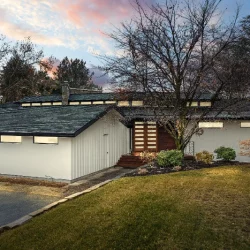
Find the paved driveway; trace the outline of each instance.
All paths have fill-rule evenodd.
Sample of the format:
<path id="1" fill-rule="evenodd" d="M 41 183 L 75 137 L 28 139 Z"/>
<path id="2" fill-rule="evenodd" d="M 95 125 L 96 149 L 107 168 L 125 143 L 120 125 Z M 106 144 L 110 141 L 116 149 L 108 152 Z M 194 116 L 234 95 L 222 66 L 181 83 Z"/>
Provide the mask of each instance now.
<path id="1" fill-rule="evenodd" d="M 7 224 L 16 220 L 27 214 L 43 207 L 59 199 L 58 197 L 53 197 L 49 196 L 41 195 L 28 194 L 23 192 L 16 192 L 0 191 L 0 226 Z"/>

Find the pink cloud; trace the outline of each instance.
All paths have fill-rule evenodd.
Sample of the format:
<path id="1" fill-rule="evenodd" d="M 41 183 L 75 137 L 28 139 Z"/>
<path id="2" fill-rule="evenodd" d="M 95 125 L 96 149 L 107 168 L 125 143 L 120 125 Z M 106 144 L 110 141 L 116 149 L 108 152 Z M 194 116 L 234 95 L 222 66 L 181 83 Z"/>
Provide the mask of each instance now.
<path id="1" fill-rule="evenodd" d="M 48 75 L 53 78 L 55 77 L 54 74 L 56 72 L 61 61 L 58 59 L 54 58 L 53 60 L 53 64 L 51 69 L 49 70 L 48 71 Z M 45 57 L 45 58 L 42 59 L 43 62 L 48 63 L 49 63 L 49 61 L 50 59 Z"/>
<path id="2" fill-rule="evenodd" d="M 64 0 L 59 0 L 55 8 L 62 13 L 72 22 L 76 25 L 80 27 L 88 25 L 92 26 L 108 24 L 122 21 L 128 18 L 132 15 L 134 11 L 133 7 L 130 2 L 131 1 L 125 0 L 107 0 L 103 1 L 97 0 L 77 0 L 72 3 L 72 1 Z M 145 2 L 149 4 L 153 2 L 153 0 L 148 0 L 143 2 Z"/>

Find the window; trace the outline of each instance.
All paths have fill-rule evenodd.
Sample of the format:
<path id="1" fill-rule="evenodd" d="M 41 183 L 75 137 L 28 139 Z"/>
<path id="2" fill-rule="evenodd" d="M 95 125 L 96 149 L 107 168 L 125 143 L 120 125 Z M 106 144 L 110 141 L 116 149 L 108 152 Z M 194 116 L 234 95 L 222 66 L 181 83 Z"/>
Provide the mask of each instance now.
<path id="1" fill-rule="evenodd" d="M 46 102 L 42 103 L 42 106 L 50 106 L 52 104 L 49 102 Z"/>
<path id="2" fill-rule="evenodd" d="M 22 107 L 32 106 L 31 105 L 30 103 L 22 103 Z"/>
<path id="3" fill-rule="evenodd" d="M 5 135 L 1 135 L 1 142 L 4 143 L 20 143 L 22 142 L 22 138 L 21 136 Z"/>
<path id="4" fill-rule="evenodd" d="M 58 105 L 62 105 L 62 102 L 53 102 L 53 105 L 58 106 Z"/>
<path id="5" fill-rule="evenodd" d="M 41 106 L 41 103 L 31 103 L 31 106 Z"/>
<path id="6" fill-rule="evenodd" d="M 211 107 L 211 102 L 200 102 L 200 107 Z"/>
<path id="7" fill-rule="evenodd" d="M 81 105 L 91 105 L 91 101 L 83 101 L 82 100 Z"/>
<path id="8" fill-rule="evenodd" d="M 190 102 L 187 102 L 186 106 L 189 107 L 189 106 L 193 107 L 197 107 L 198 106 L 198 102 L 192 102 L 190 106 Z"/>
<path id="9" fill-rule="evenodd" d="M 199 128 L 223 128 L 223 122 L 199 122 Z"/>
<path id="10" fill-rule="evenodd" d="M 143 101 L 132 101 L 132 106 L 143 106 Z"/>
<path id="11" fill-rule="evenodd" d="M 50 137 L 38 136 L 34 136 L 34 138 L 33 142 L 36 144 L 58 144 L 58 137 Z"/>
<path id="12" fill-rule="evenodd" d="M 105 104 L 116 104 L 116 101 L 105 101 Z"/>
<path id="13" fill-rule="evenodd" d="M 242 127 L 240 128 L 250 128 L 250 121 L 246 122 L 241 122 L 240 126 Z"/>
<path id="14" fill-rule="evenodd" d="M 70 102 L 69 105 L 79 105 L 80 102 Z"/>
<path id="15" fill-rule="evenodd" d="M 129 106 L 129 101 L 119 101 L 118 104 L 118 106 Z"/>
<path id="16" fill-rule="evenodd" d="M 104 102 L 102 101 L 93 101 L 93 104 L 104 104 Z"/>

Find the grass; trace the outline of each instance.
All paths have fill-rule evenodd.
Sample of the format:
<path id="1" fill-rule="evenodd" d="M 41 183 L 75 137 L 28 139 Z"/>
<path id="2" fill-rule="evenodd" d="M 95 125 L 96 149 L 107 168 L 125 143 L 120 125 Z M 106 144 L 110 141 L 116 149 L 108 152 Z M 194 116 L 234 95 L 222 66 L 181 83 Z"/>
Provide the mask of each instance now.
<path id="1" fill-rule="evenodd" d="M 164 175 L 130 178 L 124 178 L 111 183 L 97 190 L 66 203 L 40 216 L 36 217 L 26 224 L 18 228 L 3 233 L 0 237 L 0 249 L 87 249 L 228 249 L 250 249 L 250 166 L 232 166 L 175 173 Z"/>

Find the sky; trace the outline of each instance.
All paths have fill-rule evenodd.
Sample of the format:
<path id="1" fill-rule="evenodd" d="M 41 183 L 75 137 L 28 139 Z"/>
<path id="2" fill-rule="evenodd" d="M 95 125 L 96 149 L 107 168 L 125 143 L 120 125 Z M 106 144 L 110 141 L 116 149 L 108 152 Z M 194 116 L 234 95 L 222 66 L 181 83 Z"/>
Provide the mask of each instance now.
<path id="1" fill-rule="evenodd" d="M 26 37 L 31 37 L 32 41 L 43 49 L 46 56 L 53 56 L 60 60 L 65 57 L 83 59 L 89 67 L 102 64 L 95 54 L 104 54 L 111 55 L 115 53 L 113 43 L 106 34 L 110 32 L 114 27 L 118 27 L 122 21 L 130 20 L 133 15 L 133 8 L 131 4 L 131 0 L 0 0 L 0 34 L 4 34 L 10 41 L 22 40 Z M 242 17 L 250 14 L 250 0 L 224 0 L 220 6 L 221 10 L 225 10 L 227 16 L 233 15 L 238 2 L 242 6 L 240 16 Z M 97 79 L 101 72 L 96 72 L 95 77 L 95 82 L 104 81 L 103 79 Z M 143 0 L 150 4 L 157 0 Z"/>

